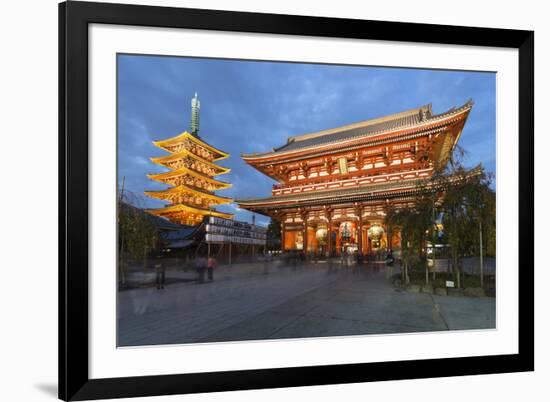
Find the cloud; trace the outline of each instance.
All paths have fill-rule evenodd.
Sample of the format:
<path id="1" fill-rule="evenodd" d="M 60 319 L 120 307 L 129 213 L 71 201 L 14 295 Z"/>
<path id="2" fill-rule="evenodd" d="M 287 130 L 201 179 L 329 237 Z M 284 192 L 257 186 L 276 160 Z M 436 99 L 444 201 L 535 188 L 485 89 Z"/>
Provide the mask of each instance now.
<path id="1" fill-rule="evenodd" d="M 119 177 L 125 176 L 127 189 L 137 194 L 166 187 L 147 178 L 146 174 L 166 170 L 149 161 L 149 157 L 167 154 L 153 145 L 151 141 L 176 135 L 189 128 L 190 98 L 197 91 L 201 100 L 201 139 L 231 154 L 230 158 L 220 161 L 220 165 L 231 168 L 231 172 L 218 178 L 233 183 L 232 188 L 217 193 L 234 198 L 247 198 L 268 196 L 275 181 L 247 165 L 240 157 L 241 153 L 264 152 L 284 144 L 288 137 L 334 127 L 405 110 L 432 102 L 435 114 L 474 98 L 475 105 L 459 141 L 470 153 L 468 161 L 474 164 L 480 162 L 494 170 L 496 137 L 495 116 L 496 79 L 493 73 L 327 65 L 145 56 L 119 56 L 118 111 L 118 133 Z M 222 206 L 240 219 L 251 220 L 250 212 L 236 209 L 234 204 Z M 149 207 L 160 206 L 158 201 L 144 196 L 144 203 Z"/>

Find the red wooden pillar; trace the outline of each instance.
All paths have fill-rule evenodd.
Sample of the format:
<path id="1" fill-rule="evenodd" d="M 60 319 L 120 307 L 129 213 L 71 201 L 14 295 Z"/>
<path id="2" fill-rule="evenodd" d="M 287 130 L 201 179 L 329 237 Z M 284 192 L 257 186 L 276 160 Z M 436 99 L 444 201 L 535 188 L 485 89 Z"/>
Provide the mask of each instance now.
<path id="1" fill-rule="evenodd" d="M 281 217 L 280 223 L 281 227 L 281 252 L 284 253 L 285 249 L 285 239 L 286 235 L 285 224 L 285 219 L 284 215 L 282 216 Z"/>
<path id="2" fill-rule="evenodd" d="M 303 251 L 307 256 L 308 246 L 308 229 L 307 222 L 308 214 L 309 213 L 305 212 L 302 214 L 303 226 Z"/>
<path id="3" fill-rule="evenodd" d="M 327 217 L 328 221 L 327 226 L 327 230 L 328 242 L 327 240 L 328 248 L 328 257 L 330 258 L 332 254 L 332 211 L 328 210 L 327 213 Z"/>
<path id="4" fill-rule="evenodd" d="M 368 229 L 370 228 L 367 228 L 366 235 L 366 243 L 367 255 L 370 255 L 371 249 L 371 241 L 368 236 Z"/>
<path id="5" fill-rule="evenodd" d="M 357 244 L 358 242 L 358 255 L 361 256 L 363 255 L 363 233 L 362 235 L 363 227 L 363 210 L 362 206 L 357 208 L 357 213 L 359 218 L 357 231 L 358 235 Z"/>

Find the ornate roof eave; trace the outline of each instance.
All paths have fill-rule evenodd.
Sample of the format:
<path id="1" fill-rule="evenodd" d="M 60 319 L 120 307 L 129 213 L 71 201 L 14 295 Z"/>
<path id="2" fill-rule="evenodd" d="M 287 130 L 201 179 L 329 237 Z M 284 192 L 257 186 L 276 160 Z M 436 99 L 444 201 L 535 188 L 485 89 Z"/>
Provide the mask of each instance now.
<path id="1" fill-rule="evenodd" d="M 235 214 L 225 213 L 213 210 L 199 208 L 191 206 L 180 204 L 176 204 L 165 207 L 154 209 L 146 209 L 145 212 L 159 216 L 167 215 L 173 213 L 183 212 L 187 212 L 200 215 L 209 216 L 222 217 L 220 218 L 232 219 Z"/>
<path id="2" fill-rule="evenodd" d="M 244 203 L 238 203 L 241 208 L 253 210 L 263 210 L 267 211 L 275 209 L 285 209 L 302 207 L 323 205 L 330 202 L 332 205 L 345 204 L 361 201 L 381 200 L 414 196 L 418 190 L 414 188 L 397 191 L 391 191 L 372 194 L 366 194 L 343 197 L 336 196 L 332 198 L 321 199 L 317 200 L 310 200 L 299 202 L 276 203 L 262 204 L 252 204 L 248 205 Z"/>
<path id="3" fill-rule="evenodd" d="M 287 157 L 309 150 L 332 149 L 337 145 L 345 146 L 353 143 L 360 139 L 368 139 L 370 141 L 378 141 L 380 136 L 385 136 L 406 131 L 417 130 L 421 131 L 427 127 L 436 125 L 458 115 L 468 113 L 473 106 L 473 102 L 470 100 L 458 108 L 454 108 L 444 113 L 432 116 L 420 123 L 408 126 L 401 126 L 390 129 L 380 131 L 367 134 L 360 135 L 342 140 L 336 140 L 329 142 L 314 145 L 309 147 L 299 148 L 281 152 L 276 149 L 270 152 L 241 154 L 241 158 L 248 163 L 252 165 L 257 162 L 267 161 L 272 158 Z"/>
<path id="4" fill-rule="evenodd" d="M 232 169 L 221 166 L 215 164 L 187 150 L 185 150 L 178 152 L 163 156 L 157 157 L 151 157 L 150 159 L 153 163 L 161 165 L 167 167 L 166 164 L 168 162 L 177 160 L 188 156 L 217 170 L 221 172 L 216 174 L 217 175 L 229 173 Z"/>
<path id="5" fill-rule="evenodd" d="M 331 151 L 339 152 L 339 153 L 351 151 L 367 146 L 377 146 L 387 142 L 386 140 L 381 140 L 375 139 L 359 143 L 354 143 L 337 148 L 331 147 Z M 392 137 L 392 141 L 399 141 L 412 140 L 424 136 L 432 134 L 433 135 L 443 132 L 445 129 L 441 127 L 432 130 L 401 134 L 395 137 Z M 266 163 L 262 164 L 246 161 L 251 166 L 260 172 L 268 176 L 277 181 L 281 182 L 285 181 L 280 179 L 265 169 L 265 166 L 273 164 L 274 163 Z M 326 155 L 326 151 L 319 150 L 319 152 L 308 154 L 308 158 L 317 158 Z M 297 156 L 291 159 L 285 159 L 284 162 L 294 162 L 302 160 L 304 156 Z M 275 163 L 281 163 L 279 160 Z"/>
<path id="6" fill-rule="evenodd" d="M 385 194 L 392 191 L 399 191 L 407 189 L 415 189 L 421 183 L 425 182 L 425 179 L 410 179 L 397 183 L 383 183 L 363 185 L 358 187 L 354 187 L 346 189 L 334 189 L 294 194 L 253 199 L 248 199 L 234 200 L 242 207 L 261 205 L 278 205 L 284 203 L 305 203 L 311 201 L 319 201 L 324 202 L 333 199 L 340 199 L 344 200 L 348 197 L 361 197 L 366 195 L 381 194 Z"/>
<path id="7" fill-rule="evenodd" d="M 167 189 L 156 191 L 144 191 L 145 195 L 155 198 L 164 200 L 168 199 L 170 194 L 182 193 L 186 192 L 203 196 L 207 198 L 215 200 L 220 204 L 228 203 L 233 202 L 233 198 L 222 197 L 215 194 L 200 191 L 189 187 L 185 185 L 180 185 L 175 187 L 171 187 Z"/>
<path id="8" fill-rule="evenodd" d="M 153 180 L 165 183 L 165 180 L 174 177 L 182 176 L 187 174 L 204 180 L 216 185 L 219 186 L 219 189 L 223 189 L 230 188 L 233 184 L 214 179 L 208 176 L 201 174 L 189 169 L 183 167 L 176 170 L 171 171 L 162 173 L 154 174 L 148 174 L 147 177 Z"/>
<path id="9" fill-rule="evenodd" d="M 177 144 L 185 139 L 188 139 L 205 148 L 219 155 L 219 157 L 213 159 L 213 161 L 221 160 L 229 157 L 229 154 L 222 151 L 218 149 L 203 141 L 196 136 L 186 131 L 183 132 L 183 133 L 167 139 L 155 141 L 152 141 L 154 145 L 168 152 L 172 152 L 165 146 Z"/>
<path id="10" fill-rule="evenodd" d="M 259 209 L 266 210 L 275 208 L 279 209 L 313 205 L 320 205 L 328 203 L 337 204 L 343 204 L 351 202 L 369 200 L 388 199 L 411 196 L 426 191 L 432 192 L 437 191 L 445 191 L 446 187 L 439 184 L 428 179 L 410 179 L 404 182 L 376 184 L 365 185 L 348 189 L 336 189 L 296 194 L 285 196 L 275 196 L 257 199 L 239 200 L 234 200 L 239 206 L 245 209 Z M 478 176 L 482 173 L 482 167 L 479 165 L 469 170 L 464 176 L 459 176 L 453 177 L 450 183 L 454 183 L 464 179 L 469 179 Z"/>

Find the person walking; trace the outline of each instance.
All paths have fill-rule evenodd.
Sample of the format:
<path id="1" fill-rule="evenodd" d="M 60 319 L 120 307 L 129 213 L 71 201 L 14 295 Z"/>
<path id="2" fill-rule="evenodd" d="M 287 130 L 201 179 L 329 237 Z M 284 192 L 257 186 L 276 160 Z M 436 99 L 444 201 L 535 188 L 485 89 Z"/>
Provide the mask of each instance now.
<path id="1" fill-rule="evenodd" d="M 206 258 L 200 255 L 198 255 L 195 260 L 195 266 L 198 276 L 198 282 L 200 283 L 204 283 L 205 279 L 205 275 L 207 268 L 207 263 L 208 265 Z"/>
<path id="2" fill-rule="evenodd" d="M 391 278 L 393 275 L 393 267 L 395 260 L 391 250 L 389 250 L 386 257 L 386 276 L 387 278 Z"/>
<path id="3" fill-rule="evenodd" d="M 215 257 L 210 256 L 207 263 L 208 279 L 209 281 L 213 281 L 213 277 L 214 269 L 216 268 L 217 264 Z"/>
<path id="4" fill-rule="evenodd" d="M 388 266 L 392 266 L 394 264 L 395 258 L 394 258 L 391 250 L 387 252 L 386 259 L 386 263 Z"/>
<path id="5" fill-rule="evenodd" d="M 156 256 L 155 268 L 156 274 L 156 285 L 158 290 L 163 289 L 164 289 L 165 281 L 165 274 L 166 268 L 164 263 L 163 265 L 162 257 L 162 253 L 158 252 Z"/>
<path id="6" fill-rule="evenodd" d="M 269 266 L 271 259 L 271 254 L 267 253 L 264 252 L 263 257 L 263 274 L 266 275 L 269 273 Z"/>

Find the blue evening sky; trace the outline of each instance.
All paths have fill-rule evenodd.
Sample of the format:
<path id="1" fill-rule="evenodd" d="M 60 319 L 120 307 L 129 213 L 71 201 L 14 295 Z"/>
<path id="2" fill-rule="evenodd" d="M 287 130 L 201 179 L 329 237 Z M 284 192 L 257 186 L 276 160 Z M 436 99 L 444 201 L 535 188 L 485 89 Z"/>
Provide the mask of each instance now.
<path id="1" fill-rule="evenodd" d="M 288 63 L 128 55 L 118 55 L 118 185 L 125 176 L 125 189 L 140 197 L 140 206 L 151 208 L 163 206 L 164 202 L 144 196 L 142 191 L 164 189 L 164 185 L 146 178 L 146 173 L 157 173 L 167 170 L 152 163 L 148 158 L 167 154 L 153 145 L 152 141 L 171 137 L 188 129 L 190 121 L 190 100 L 197 91 L 201 102 L 200 136 L 203 140 L 232 155 L 218 164 L 232 168 L 230 173 L 217 177 L 233 184 L 232 188 L 217 192 L 221 195 L 236 198 L 269 196 L 274 181 L 243 162 L 239 154 L 266 151 L 286 143 L 287 137 L 334 127 L 393 113 L 432 103 L 433 113 L 439 113 L 463 104 L 471 97 L 475 102 L 459 143 L 467 152 L 465 165 L 474 166 L 481 162 L 489 172 L 495 172 L 496 156 L 496 77 L 494 73 Z M 235 213 L 235 219 L 251 221 L 251 213 L 230 205 L 218 206 L 219 210 Z M 257 214 L 257 223 L 266 224 L 269 218 Z"/>

